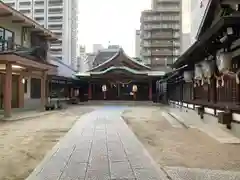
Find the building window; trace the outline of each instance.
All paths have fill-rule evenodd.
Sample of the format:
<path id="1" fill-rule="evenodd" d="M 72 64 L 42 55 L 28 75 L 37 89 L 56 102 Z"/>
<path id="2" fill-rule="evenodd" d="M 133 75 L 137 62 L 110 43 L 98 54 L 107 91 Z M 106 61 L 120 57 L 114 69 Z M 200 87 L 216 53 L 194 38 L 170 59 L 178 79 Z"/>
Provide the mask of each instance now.
<path id="1" fill-rule="evenodd" d="M 10 47 L 12 45 L 11 42 L 14 42 L 14 34 L 13 32 L 8 30 L 1 27 L 0 28 L 0 51 L 3 51 L 4 49 L 8 49 L 8 47 Z"/>

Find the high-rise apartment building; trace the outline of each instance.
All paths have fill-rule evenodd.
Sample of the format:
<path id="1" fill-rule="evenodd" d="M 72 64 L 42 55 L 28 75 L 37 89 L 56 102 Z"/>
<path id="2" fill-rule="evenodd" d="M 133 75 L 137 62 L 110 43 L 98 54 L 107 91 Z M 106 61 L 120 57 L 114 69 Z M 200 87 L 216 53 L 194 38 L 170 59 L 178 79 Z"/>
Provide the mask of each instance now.
<path id="1" fill-rule="evenodd" d="M 77 68 L 79 72 L 84 72 L 88 70 L 89 69 L 88 67 L 88 63 L 86 61 L 87 57 L 86 48 L 85 46 L 80 45 L 79 52 L 79 57 L 77 67 L 79 68 Z"/>
<path id="2" fill-rule="evenodd" d="M 190 33 L 182 33 L 181 44 L 181 54 L 182 54 L 191 46 L 191 42 Z"/>
<path id="3" fill-rule="evenodd" d="M 104 47 L 102 44 L 93 44 L 93 53 L 97 53 L 101 50 L 105 48 Z"/>
<path id="4" fill-rule="evenodd" d="M 140 32 L 141 34 L 140 30 L 136 30 L 135 35 L 135 56 L 136 58 L 140 58 Z"/>
<path id="5" fill-rule="evenodd" d="M 76 60 L 77 42 L 77 9 L 78 5 L 77 4 L 78 0 L 3 0 L 6 4 L 12 7 L 31 18 L 37 21 L 41 25 L 49 29 L 56 34 L 59 39 L 51 44 L 50 48 L 51 50 L 51 56 L 62 60 L 65 64 L 70 65 L 74 68 Z"/>
<path id="6" fill-rule="evenodd" d="M 173 63 L 177 59 L 180 54 L 181 48 L 181 35 L 182 27 L 181 23 L 182 11 L 182 5 L 181 0 L 152 0 L 152 10 L 146 10 L 142 12 L 141 19 L 141 58 L 145 64 L 154 67 L 165 66 Z"/>

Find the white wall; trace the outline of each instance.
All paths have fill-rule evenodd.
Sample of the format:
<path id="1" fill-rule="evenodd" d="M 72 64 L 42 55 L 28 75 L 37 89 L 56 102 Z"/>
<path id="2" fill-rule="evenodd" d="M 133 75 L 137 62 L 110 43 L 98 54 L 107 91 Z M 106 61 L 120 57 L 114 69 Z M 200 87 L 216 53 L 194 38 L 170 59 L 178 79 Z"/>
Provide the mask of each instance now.
<path id="1" fill-rule="evenodd" d="M 18 26 L 20 25 L 17 23 L 14 24 L 7 20 L 1 19 L 0 20 L 0 26 L 13 32 L 14 32 L 15 43 L 19 45 L 21 45 L 21 40 L 22 30 L 22 26 Z M 28 33 L 28 37 L 26 41 L 27 41 L 25 46 L 28 47 L 30 46 L 30 33 Z"/>

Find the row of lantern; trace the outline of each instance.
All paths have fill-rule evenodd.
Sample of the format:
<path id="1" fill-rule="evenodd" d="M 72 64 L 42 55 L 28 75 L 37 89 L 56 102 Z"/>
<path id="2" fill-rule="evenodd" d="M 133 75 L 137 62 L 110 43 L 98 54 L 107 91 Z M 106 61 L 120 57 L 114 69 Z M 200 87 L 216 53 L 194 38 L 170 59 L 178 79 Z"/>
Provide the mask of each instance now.
<path id="1" fill-rule="evenodd" d="M 138 86 L 134 84 L 132 87 L 132 92 L 136 93 L 138 90 Z M 102 92 L 107 92 L 108 89 L 107 88 L 106 84 L 103 84 L 102 87 Z"/>
<path id="2" fill-rule="evenodd" d="M 207 79 L 208 84 L 210 84 L 210 79 L 213 77 L 215 77 L 217 81 L 217 87 L 219 87 L 220 86 L 219 81 L 221 81 L 221 86 L 224 86 L 224 75 L 234 74 L 236 77 L 236 83 L 239 84 L 239 82 L 238 73 L 234 73 L 230 71 L 232 64 L 232 54 L 228 52 L 229 53 L 225 52 L 219 54 L 216 59 L 217 59 L 216 63 L 217 64 L 213 64 L 213 61 L 209 61 L 207 60 L 195 65 L 194 73 L 193 71 L 184 71 L 183 76 L 185 82 L 194 82 L 194 85 L 197 86 L 203 85 Z M 217 67 L 219 71 L 219 76 L 216 76 L 215 72 L 214 71 L 214 66 L 217 65 Z"/>

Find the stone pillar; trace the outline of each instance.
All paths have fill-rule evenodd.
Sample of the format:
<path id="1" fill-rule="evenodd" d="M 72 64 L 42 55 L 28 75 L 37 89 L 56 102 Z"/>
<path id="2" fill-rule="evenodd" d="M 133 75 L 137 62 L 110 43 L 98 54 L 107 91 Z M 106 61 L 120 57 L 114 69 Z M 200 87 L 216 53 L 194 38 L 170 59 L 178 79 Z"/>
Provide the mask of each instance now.
<path id="1" fill-rule="evenodd" d="M 91 100 L 92 98 L 92 85 L 93 84 L 89 83 L 88 92 L 88 99 Z"/>
<path id="2" fill-rule="evenodd" d="M 6 117 L 10 117 L 11 115 L 12 104 L 11 106 L 12 98 L 12 65 L 8 63 L 7 62 L 6 67 L 5 81 L 4 90 L 4 95 L 3 93 L 4 97 L 3 96 L 4 100 L 4 116 Z"/>
<path id="3" fill-rule="evenodd" d="M 23 82 L 23 78 L 24 78 L 22 74 L 20 74 L 18 78 L 18 90 L 19 88 L 18 93 L 18 107 L 20 108 L 24 108 L 24 83 L 25 83 L 27 82 Z"/>
<path id="4" fill-rule="evenodd" d="M 152 101 L 152 81 L 150 81 L 149 84 L 149 100 Z"/>
<path id="5" fill-rule="evenodd" d="M 45 108 L 46 102 L 47 104 L 46 89 L 47 74 L 48 73 L 44 71 L 42 72 L 41 81 L 41 109 L 44 110 Z"/>

